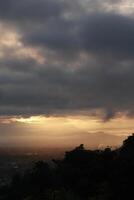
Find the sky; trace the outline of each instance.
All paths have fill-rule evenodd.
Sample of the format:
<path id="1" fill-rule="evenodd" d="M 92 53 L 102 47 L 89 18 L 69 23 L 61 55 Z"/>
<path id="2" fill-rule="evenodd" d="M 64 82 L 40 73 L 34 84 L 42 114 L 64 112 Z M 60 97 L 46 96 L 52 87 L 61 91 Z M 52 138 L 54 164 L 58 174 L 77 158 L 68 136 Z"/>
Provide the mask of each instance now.
<path id="1" fill-rule="evenodd" d="M 37 0 L 1 0 L 0 3 L 0 146 L 36 146 L 59 147 L 68 147 L 78 145 L 83 142 L 87 147 L 119 146 L 129 134 L 133 133 L 134 127 L 134 21 L 134 4 L 132 0 Z"/>

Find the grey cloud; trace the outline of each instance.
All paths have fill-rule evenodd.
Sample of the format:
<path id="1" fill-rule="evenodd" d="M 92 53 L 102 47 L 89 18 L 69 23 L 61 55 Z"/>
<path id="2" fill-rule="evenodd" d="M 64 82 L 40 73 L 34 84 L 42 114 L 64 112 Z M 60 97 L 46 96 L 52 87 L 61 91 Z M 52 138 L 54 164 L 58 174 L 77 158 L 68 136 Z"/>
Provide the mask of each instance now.
<path id="1" fill-rule="evenodd" d="M 80 35 L 82 39 L 83 47 L 86 50 L 90 52 L 90 51 L 95 53 L 104 55 L 105 54 L 111 54 L 110 56 L 121 57 L 125 55 L 125 57 L 129 56 L 133 56 L 134 39 L 133 38 L 134 30 L 133 23 L 134 25 L 134 20 L 129 17 L 113 14 L 105 14 L 99 13 L 101 14 L 94 14 L 89 16 L 81 22 L 82 26 Z"/>
<path id="2" fill-rule="evenodd" d="M 66 53 L 74 52 L 78 54 L 83 51 L 87 53 L 102 56 L 106 53 L 109 57 L 114 55 L 115 58 L 121 58 L 128 57 L 133 57 L 134 47 L 134 37 L 133 39 L 134 31 L 134 20 L 129 17 L 122 16 L 114 14 L 108 14 L 97 13 L 93 14 L 87 15 L 76 21 L 68 21 L 65 19 L 54 19 L 47 25 L 47 29 L 45 25 L 41 27 L 38 31 L 25 32 L 24 34 L 23 41 L 33 46 L 40 46 L 44 48 L 46 47 L 54 51 L 62 51 Z"/>
<path id="3" fill-rule="evenodd" d="M 10 113 L 14 115 L 19 114 L 41 114 L 52 115 L 59 114 L 64 115 L 65 113 L 70 114 L 74 112 L 81 111 L 89 112 L 93 109 L 103 109 L 106 114 L 104 117 L 105 120 L 115 116 L 117 112 L 134 112 L 133 101 L 134 98 L 133 93 L 133 89 L 132 85 L 134 84 L 133 71 L 133 65 L 130 70 L 121 73 L 114 72 L 114 68 L 110 73 L 108 68 L 99 65 L 95 67 L 84 67 L 76 71 L 66 70 L 61 67 L 56 69 L 51 67 L 49 68 L 45 68 L 41 70 L 31 71 L 31 74 L 35 74 L 33 79 L 29 80 L 29 82 L 25 82 L 25 77 L 22 77 L 21 84 L 16 78 L 16 84 L 10 81 L 1 86 L 0 93 L 0 99 L 1 105 L 4 109 L 1 109 L 1 114 L 6 114 L 6 115 Z"/>
<path id="4" fill-rule="evenodd" d="M 38 2 L 34 0 L 23 1 L 11 0 L 1 1 L 0 12 L 0 20 L 6 20 L 14 24 L 21 34 L 23 42 L 36 47 L 48 48 L 53 51 L 58 51 L 72 54 L 77 53 L 84 51 L 91 53 L 97 54 L 101 54 L 108 53 L 116 55 L 120 57 L 124 57 L 124 53 L 127 56 L 133 56 L 133 50 L 134 38 L 133 40 L 134 28 L 133 26 L 134 20 L 132 17 L 120 15 L 113 12 L 109 12 L 94 10 L 94 12 L 88 12 L 88 7 L 92 6 L 97 3 L 102 5 L 106 3 L 106 0 L 103 3 L 97 0 L 88 2 L 87 10 L 82 8 L 80 1 L 75 1 L 76 9 L 74 5 L 73 7 L 73 2 L 71 1 L 66 2 L 61 0 L 56 1 L 52 0 L 39 0 Z M 108 1 L 107 4 L 111 5 L 115 2 L 111 1 Z M 77 11 L 79 9 L 79 15 L 74 16 Z M 66 17 L 66 15 L 70 15 L 71 12 L 71 17 Z"/>
<path id="5" fill-rule="evenodd" d="M 17 21 L 19 20 L 28 22 L 31 21 L 35 20 L 34 22 L 37 20 L 43 20 L 46 18 L 52 17 L 60 15 L 61 11 L 62 13 L 64 9 L 64 5 L 62 1 L 46 0 L 37 0 L 39 1 L 33 0 L 22 0 L 24 1 L 18 0 L 1 0 L 0 5 L 0 16 L 3 20 L 12 21 L 12 20 Z"/>
<path id="6" fill-rule="evenodd" d="M 70 14 L 74 9 L 71 2 L 65 3 L 65 1 L 39 1 L 29 0 L 27 1 L 8 0 L 0 2 L 0 20 L 4 23 L 9 23 L 13 25 L 21 36 L 21 40 L 23 47 L 40 48 L 45 60 L 44 64 L 40 64 L 33 59 L 24 56 L 20 57 L 16 57 L 8 52 L 4 57 L 0 59 L 1 74 L 0 79 L 0 115 L 32 115 L 36 114 L 57 115 L 71 114 L 77 112 L 90 113 L 94 110 L 102 109 L 105 113 L 104 120 L 114 117 L 119 112 L 124 112 L 130 115 L 134 115 L 134 107 L 133 103 L 134 99 L 133 91 L 134 79 L 134 37 L 134 20 L 132 16 L 125 16 L 112 12 L 103 12 L 99 11 L 89 12 L 83 8 L 80 3 L 74 13 Z M 35 12 L 36 8 L 40 9 Z M 79 10 L 79 14 L 76 12 Z"/>

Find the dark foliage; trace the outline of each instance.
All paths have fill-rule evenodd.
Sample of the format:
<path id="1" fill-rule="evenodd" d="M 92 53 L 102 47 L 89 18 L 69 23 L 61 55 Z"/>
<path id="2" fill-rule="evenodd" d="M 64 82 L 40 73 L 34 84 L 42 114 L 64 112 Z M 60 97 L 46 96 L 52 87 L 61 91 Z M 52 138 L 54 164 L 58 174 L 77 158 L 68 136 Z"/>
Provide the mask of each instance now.
<path id="1" fill-rule="evenodd" d="M 55 167 L 51 168 L 46 162 L 40 161 L 35 164 L 31 170 L 26 171 L 23 175 L 17 174 L 13 177 L 11 184 L 5 186 L 1 186 L 0 191 L 0 200 L 64 200 L 111 200 L 134 199 L 133 187 L 134 177 L 134 134 L 128 137 L 123 143 L 122 147 L 113 151 L 109 147 L 103 150 L 95 150 L 93 151 L 85 149 L 83 144 L 71 151 L 66 153 L 64 159 L 59 161 L 53 160 Z"/>

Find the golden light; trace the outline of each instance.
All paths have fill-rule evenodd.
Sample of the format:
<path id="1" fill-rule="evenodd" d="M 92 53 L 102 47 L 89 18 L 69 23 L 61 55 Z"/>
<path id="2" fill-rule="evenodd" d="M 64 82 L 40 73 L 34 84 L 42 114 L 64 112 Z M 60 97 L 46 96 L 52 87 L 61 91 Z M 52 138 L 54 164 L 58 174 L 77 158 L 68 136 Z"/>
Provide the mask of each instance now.
<path id="1" fill-rule="evenodd" d="M 10 133 L 8 137 L 11 139 L 6 141 L 13 143 L 30 146 L 35 146 L 42 147 L 40 146 L 55 147 L 73 147 L 82 143 L 86 145 L 87 147 L 92 148 L 105 146 L 109 145 L 113 146 L 117 146 L 121 144 L 124 139 L 130 134 L 133 133 L 134 127 L 134 119 L 130 119 L 124 116 L 119 117 L 106 122 L 103 121 L 96 117 L 90 117 L 81 115 L 77 116 L 48 116 L 50 117 L 44 116 L 18 117 L 11 117 L 0 119 L 0 127 L 7 127 L 7 132 L 9 132 L 9 126 L 10 128 Z M 2 137 L 1 140 L 5 140 Z M 12 138 L 10 137 L 12 134 Z"/>
<path id="2" fill-rule="evenodd" d="M 21 117 L 16 117 L 9 119 L 10 123 L 18 123 L 27 125 L 28 127 L 33 126 L 39 130 L 43 130 L 44 129 L 50 132 L 55 132 L 55 134 L 60 134 L 64 135 L 65 133 L 76 132 L 86 132 L 91 133 L 102 132 L 106 132 L 107 134 L 118 135 L 127 135 L 132 132 L 133 132 L 134 126 L 134 119 L 126 118 L 128 117 L 122 116 L 118 117 L 105 122 L 96 117 L 76 116 L 71 116 L 57 117 L 53 116 L 49 117 L 43 116 L 32 116 L 27 118 Z"/>
<path id="3" fill-rule="evenodd" d="M 30 116 L 32 117 L 24 118 L 23 117 L 17 118 L 12 118 L 11 121 L 14 122 L 26 123 L 29 124 L 42 123 L 43 119 L 43 117 L 39 116 Z"/>

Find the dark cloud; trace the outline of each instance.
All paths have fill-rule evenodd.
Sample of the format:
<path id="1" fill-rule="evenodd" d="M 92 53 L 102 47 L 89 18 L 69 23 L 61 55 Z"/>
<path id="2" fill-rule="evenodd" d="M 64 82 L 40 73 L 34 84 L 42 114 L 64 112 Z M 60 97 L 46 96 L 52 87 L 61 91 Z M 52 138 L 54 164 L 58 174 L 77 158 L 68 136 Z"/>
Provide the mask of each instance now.
<path id="1" fill-rule="evenodd" d="M 16 0 L 5 0 L 0 2 L 0 21 L 8 26 L 13 26 L 17 34 L 19 34 L 19 42 L 21 42 L 21 46 L 10 47 L 4 46 L 2 50 L 4 54 L 0 59 L 0 115 L 25 115 L 44 114 L 48 115 L 67 114 L 78 112 L 93 114 L 93 110 L 101 110 L 105 113 L 103 115 L 104 120 L 114 117 L 119 112 L 124 112 L 132 116 L 134 112 L 134 97 L 133 93 L 134 77 L 134 36 L 134 20 L 133 16 L 125 16 L 113 11 L 108 12 L 97 7 L 99 0 L 93 6 L 90 0 L 86 6 L 75 0 L 76 8 L 71 1 L 66 2 L 61 0 L 56 1 L 52 0 L 41 0 L 37 1 L 33 0 L 20 1 Z M 19 57 L 15 52 L 19 52 L 22 47 L 24 52 L 29 48 L 35 50 L 39 49 L 41 53 L 41 57 L 45 59 L 45 62 L 38 62 L 38 55 L 32 57 L 33 51 L 28 57 L 21 53 Z M 109 5 L 113 4 L 113 1 L 108 1 Z M 94 8 L 92 11 L 89 7 Z"/>
<path id="2" fill-rule="evenodd" d="M 134 41 L 133 36 L 134 32 L 134 28 L 133 23 L 134 25 L 134 20 L 128 17 L 126 17 L 114 14 L 103 14 L 101 13 L 97 14 L 90 15 L 85 19 L 84 19 L 82 24 L 80 38 L 83 38 L 79 40 L 82 41 L 83 47 L 87 51 L 92 52 L 96 54 L 100 54 L 102 55 L 107 54 L 111 54 L 108 56 L 122 57 L 133 56 Z"/>
<path id="3" fill-rule="evenodd" d="M 24 34 L 22 38 L 24 43 L 28 44 L 34 47 L 48 48 L 50 50 L 61 54 L 69 54 L 71 58 L 74 54 L 79 56 L 80 52 L 85 52 L 92 55 L 105 57 L 106 55 L 112 58 L 121 59 L 125 57 L 129 59 L 133 57 L 134 47 L 134 37 L 133 39 L 134 31 L 134 19 L 129 17 L 116 14 L 108 13 L 95 13 L 82 16 L 78 19 L 71 19 L 71 20 L 63 18 L 55 18 L 48 22 L 48 24 L 42 24 L 37 30 L 35 27 L 29 31 L 30 30 L 23 30 Z"/>
<path id="4" fill-rule="evenodd" d="M 0 17 L 4 20 L 10 21 L 9 20 L 9 19 L 15 21 L 21 20 L 22 21 L 31 22 L 35 19 L 34 23 L 36 20 L 40 21 L 44 20 L 46 18 L 52 17 L 60 15 L 61 11 L 62 13 L 64 9 L 64 5 L 62 1 L 58 0 L 59 1 L 49 0 L 37 0 L 39 1 L 33 0 L 22 0 L 24 1 L 18 0 L 1 0 L 0 5 Z"/>

